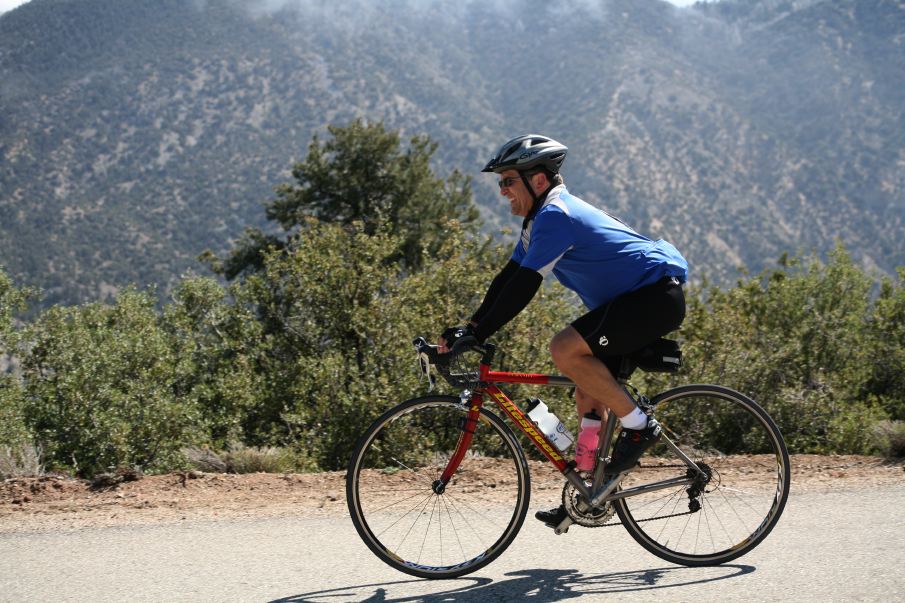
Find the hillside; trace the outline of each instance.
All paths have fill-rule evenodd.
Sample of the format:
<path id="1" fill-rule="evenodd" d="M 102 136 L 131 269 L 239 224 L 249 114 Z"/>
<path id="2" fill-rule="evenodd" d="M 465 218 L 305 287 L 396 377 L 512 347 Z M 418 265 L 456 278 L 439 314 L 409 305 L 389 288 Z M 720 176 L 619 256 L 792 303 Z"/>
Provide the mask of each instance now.
<path id="1" fill-rule="evenodd" d="M 263 223 L 262 201 L 272 198 L 272 187 L 289 179 L 290 164 L 303 156 L 313 133 L 360 116 L 385 122 L 406 136 L 427 133 L 440 144 L 435 163 L 441 173 L 456 168 L 476 175 L 475 193 L 489 227 L 512 225 L 490 179 L 477 173 L 493 148 L 515 132 L 540 131 L 565 142 L 572 150 L 564 172 L 572 191 L 620 215 L 643 232 L 670 239 L 690 258 L 694 276 L 730 282 L 741 264 L 756 272 L 786 252 L 829 249 L 837 238 L 867 267 L 888 271 L 905 264 L 905 123 L 905 2 L 889 0 L 729 0 L 680 10 L 659 0 L 445 2 L 435 0 L 323 3 L 305 0 L 34 0 L 0 17 L 0 262 L 20 283 L 42 285 L 48 303 L 101 299 L 126 283 L 158 284 L 162 292 L 187 269 L 203 270 L 196 258 L 206 247 L 221 251 L 248 225 Z"/>

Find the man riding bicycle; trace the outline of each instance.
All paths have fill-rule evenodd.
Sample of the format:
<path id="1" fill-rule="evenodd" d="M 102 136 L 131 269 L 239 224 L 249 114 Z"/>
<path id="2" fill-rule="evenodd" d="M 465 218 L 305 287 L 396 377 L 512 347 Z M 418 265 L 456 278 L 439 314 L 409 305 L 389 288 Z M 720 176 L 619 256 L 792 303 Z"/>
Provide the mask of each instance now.
<path id="1" fill-rule="evenodd" d="M 439 341 L 439 351 L 446 353 L 489 338 L 525 308 L 536 293 L 546 275 L 552 272 L 563 285 L 577 293 L 589 311 L 554 336 L 550 349 L 555 366 L 576 384 L 576 407 L 579 418 L 592 410 L 602 417 L 610 409 L 619 417 L 622 427 L 608 469 L 614 474 L 634 468 L 643 452 L 660 438 L 660 425 L 637 407 L 614 377 L 622 356 L 638 350 L 679 327 L 685 317 L 685 301 L 681 285 L 687 280 L 687 262 L 671 243 L 661 240 L 653 241 L 639 234 L 618 219 L 568 193 L 559 171 L 569 149 L 544 135 L 521 135 L 506 142 L 481 170 L 498 174 L 500 193 L 509 200 L 512 214 L 523 218 L 521 236 L 509 261 L 492 281 L 481 305 L 466 326 L 446 329 Z M 537 518 L 553 528 L 568 516 L 562 505 L 555 509 L 536 513 Z"/>

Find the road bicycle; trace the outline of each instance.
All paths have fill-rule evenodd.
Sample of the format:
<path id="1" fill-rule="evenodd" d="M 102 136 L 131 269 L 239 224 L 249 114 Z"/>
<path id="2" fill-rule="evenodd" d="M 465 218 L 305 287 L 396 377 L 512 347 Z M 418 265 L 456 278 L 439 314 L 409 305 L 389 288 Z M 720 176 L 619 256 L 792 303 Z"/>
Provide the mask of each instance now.
<path id="1" fill-rule="evenodd" d="M 572 387 L 575 383 L 563 376 L 491 370 L 496 350 L 492 343 L 474 348 L 482 355 L 476 367 L 465 359 L 469 354 L 441 354 L 421 337 L 414 341 L 421 369 L 433 388 L 438 372 L 460 395 L 428 395 L 403 402 L 379 416 L 358 441 L 348 467 L 346 489 L 350 515 L 358 533 L 374 554 L 399 571 L 425 578 L 454 578 L 476 571 L 498 557 L 513 541 L 525 520 L 530 498 L 529 460 L 511 428 L 485 405 L 489 399 L 565 478 L 561 499 L 569 516 L 554 531 L 563 535 L 572 525 L 597 528 L 621 524 L 644 549 L 669 562 L 689 566 L 717 565 L 736 559 L 761 543 L 778 522 L 789 494 L 790 462 L 786 446 L 777 425 L 755 401 L 731 389 L 716 385 L 685 385 L 647 399 L 627 381 L 635 370 L 676 371 L 682 354 L 677 343 L 664 339 L 621 359 L 617 378 L 636 404 L 659 421 L 663 435 L 633 469 L 613 475 L 606 469 L 619 420 L 610 412 L 600 431 L 596 465 L 592 471 L 582 473 L 497 385 L 509 383 Z"/>

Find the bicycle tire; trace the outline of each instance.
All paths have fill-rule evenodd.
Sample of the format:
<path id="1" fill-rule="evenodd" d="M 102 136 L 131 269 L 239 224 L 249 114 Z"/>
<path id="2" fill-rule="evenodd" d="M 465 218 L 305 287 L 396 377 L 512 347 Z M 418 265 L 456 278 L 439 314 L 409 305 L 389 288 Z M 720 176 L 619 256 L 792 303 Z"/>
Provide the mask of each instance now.
<path id="1" fill-rule="evenodd" d="M 791 468 L 787 448 L 778 427 L 762 407 L 745 395 L 725 387 L 713 385 L 688 385 L 666 391 L 652 399 L 655 414 L 664 432 L 682 451 L 710 474 L 710 480 L 699 493 L 689 492 L 686 485 L 614 501 L 615 509 L 625 529 L 646 550 L 667 561 L 686 566 L 706 566 L 724 563 L 746 554 L 763 541 L 778 522 L 788 498 Z M 660 442 L 641 458 L 641 467 L 628 475 L 622 485 L 623 490 L 641 483 L 681 475 L 685 470 L 675 455 Z"/>
<path id="2" fill-rule="evenodd" d="M 442 472 L 455 447 L 468 409 L 457 397 L 437 395 L 408 400 L 387 411 L 372 424 L 358 442 L 348 467 L 346 489 L 349 512 L 358 533 L 373 553 L 388 565 L 408 574 L 428 579 L 453 578 L 473 572 L 494 560 L 509 546 L 522 526 L 530 498 L 530 477 L 524 453 L 512 430 L 497 416 L 483 407 L 470 449 L 444 491 L 435 493 L 432 484 Z M 512 476 L 492 481 L 501 468 Z"/>

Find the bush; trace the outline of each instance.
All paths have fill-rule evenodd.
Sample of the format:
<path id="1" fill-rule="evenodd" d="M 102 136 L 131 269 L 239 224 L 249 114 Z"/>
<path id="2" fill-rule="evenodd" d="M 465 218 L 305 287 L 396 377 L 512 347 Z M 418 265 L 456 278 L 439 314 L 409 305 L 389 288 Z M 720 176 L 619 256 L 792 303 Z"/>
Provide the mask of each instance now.
<path id="1" fill-rule="evenodd" d="M 111 467 L 137 466 L 146 471 L 163 471 L 176 467 L 181 460 L 179 449 L 198 437 L 199 414 L 191 398 L 174 398 L 174 386 L 185 369 L 172 341 L 161 327 L 152 296 L 130 290 L 119 295 L 114 306 L 91 304 L 75 308 L 52 308 L 27 329 L 25 335 L 30 344 L 22 363 L 26 398 L 24 411 L 27 424 L 37 442 L 44 450 L 49 467 L 68 469 L 88 478 Z"/>
<path id="2" fill-rule="evenodd" d="M 880 452 L 889 459 L 900 459 L 905 458 L 905 421 L 891 421 L 890 420 L 877 422 L 874 427 L 874 431 Z"/>
<path id="3" fill-rule="evenodd" d="M 224 458 L 228 473 L 242 474 L 263 472 L 267 473 L 283 473 L 295 471 L 292 455 L 283 449 L 272 447 L 247 447 L 243 445 L 238 445 L 226 453 Z"/>
<path id="4" fill-rule="evenodd" d="M 14 317 L 17 313 L 25 310 L 27 299 L 34 293 L 28 290 L 16 288 L 4 272 L 0 268 L 0 450 L 17 451 L 24 450 L 31 446 L 31 438 L 25 423 L 25 398 L 20 379 L 12 370 L 12 358 L 17 350 L 19 336 L 14 327 Z"/>

